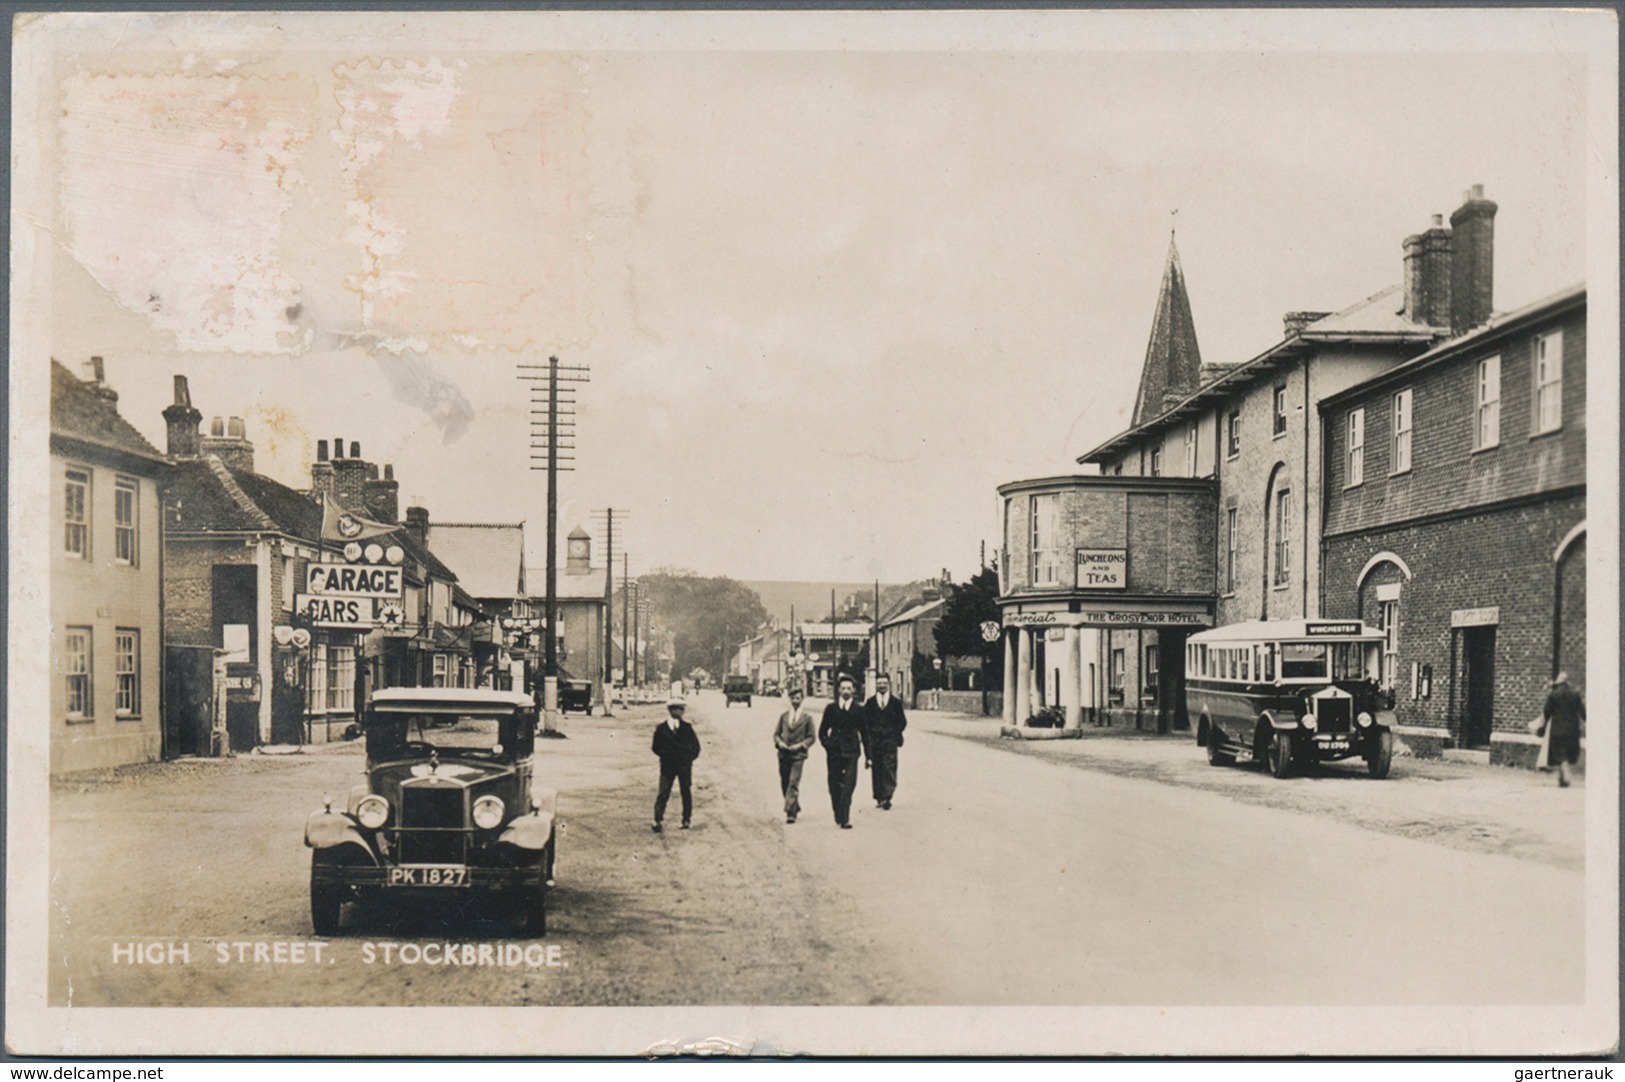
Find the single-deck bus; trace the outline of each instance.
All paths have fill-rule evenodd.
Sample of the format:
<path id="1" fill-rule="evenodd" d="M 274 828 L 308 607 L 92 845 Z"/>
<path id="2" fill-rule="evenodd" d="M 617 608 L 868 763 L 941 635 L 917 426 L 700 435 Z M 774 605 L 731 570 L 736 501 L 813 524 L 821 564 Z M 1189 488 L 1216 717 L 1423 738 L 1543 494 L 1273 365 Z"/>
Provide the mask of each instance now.
<path id="1" fill-rule="evenodd" d="M 1379 687 L 1384 633 L 1357 620 L 1280 620 L 1236 623 L 1193 634 L 1186 642 L 1185 683 L 1188 714 L 1197 719 L 1196 736 L 1213 766 L 1230 765 L 1242 756 L 1265 763 L 1277 778 L 1287 778 L 1293 764 L 1363 757 L 1373 778 L 1386 778 L 1392 764 L 1394 719 L 1392 690 Z"/>

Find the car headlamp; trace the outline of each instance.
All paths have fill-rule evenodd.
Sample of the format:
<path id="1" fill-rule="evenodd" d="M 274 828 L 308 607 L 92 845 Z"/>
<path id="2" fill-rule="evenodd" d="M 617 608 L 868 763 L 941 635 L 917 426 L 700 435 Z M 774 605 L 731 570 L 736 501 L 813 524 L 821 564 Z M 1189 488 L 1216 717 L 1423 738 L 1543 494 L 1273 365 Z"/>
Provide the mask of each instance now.
<path id="1" fill-rule="evenodd" d="M 481 829 L 493 829 L 501 824 L 504 812 L 504 804 L 500 798 L 490 795 L 479 797 L 474 803 L 472 809 L 472 816 L 475 826 Z"/>
<path id="2" fill-rule="evenodd" d="M 1357 716 L 1356 721 L 1361 728 L 1365 728 L 1371 726 L 1374 720 L 1371 714 L 1365 711 L 1360 711 Z"/>
<path id="3" fill-rule="evenodd" d="M 388 820 L 390 808 L 385 798 L 374 793 L 361 799 L 357 806 L 356 815 L 358 821 L 363 827 L 374 830 L 382 827 Z"/>
<path id="4" fill-rule="evenodd" d="M 1309 731 L 1314 731 L 1317 727 L 1317 722 L 1314 714 L 1311 712 L 1304 714 L 1300 720 L 1304 728 Z"/>

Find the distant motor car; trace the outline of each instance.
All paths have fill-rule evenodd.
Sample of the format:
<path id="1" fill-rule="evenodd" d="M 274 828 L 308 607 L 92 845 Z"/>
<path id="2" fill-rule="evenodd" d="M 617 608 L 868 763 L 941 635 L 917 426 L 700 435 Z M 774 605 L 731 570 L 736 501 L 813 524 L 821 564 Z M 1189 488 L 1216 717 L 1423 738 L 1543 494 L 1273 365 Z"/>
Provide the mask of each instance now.
<path id="1" fill-rule="evenodd" d="M 522 692 L 481 689 L 398 688 L 375 691 L 361 715 L 366 758 L 364 780 L 352 788 L 342 811 L 329 802 L 306 821 L 305 844 L 313 850 L 310 880 L 311 920 L 316 935 L 339 935 L 345 903 L 369 903 L 383 896 L 413 895 L 463 898 L 479 894 L 501 896 L 531 935 L 545 935 L 547 895 L 553 881 L 556 852 L 556 793 L 539 786 L 533 772 L 537 713 L 532 697 Z"/>
<path id="2" fill-rule="evenodd" d="M 779 697 L 781 694 L 781 688 L 778 680 L 771 678 L 763 679 L 759 694 L 764 696 Z"/>
<path id="3" fill-rule="evenodd" d="M 753 690 L 750 678 L 744 675 L 730 675 L 724 677 L 722 689 L 725 695 L 725 706 L 730 706 L 735 702 L 743 702 L 749 707 L 752 703 Z"/>
<path id="4" fill-rule="evenodd" d="M 565 713 L 575 710 L 590 715 L 592 709 L 593 685 L 591 681 L 560 676 L 558 684 L 558 703 L 560 711 Z"/>

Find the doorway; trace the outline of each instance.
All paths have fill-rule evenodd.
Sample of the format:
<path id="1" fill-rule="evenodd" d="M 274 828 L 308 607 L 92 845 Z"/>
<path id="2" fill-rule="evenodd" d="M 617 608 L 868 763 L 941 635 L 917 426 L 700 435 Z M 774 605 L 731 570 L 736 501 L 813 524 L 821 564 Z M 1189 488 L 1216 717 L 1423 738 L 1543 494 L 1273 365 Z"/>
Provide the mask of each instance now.
<path id="1" fill-rule="evenodd" d="M 1461 630 L 1465 689 L 1462 731 L 1466 747 L 1473 749 L 1488 748 L 1494 717 L 1494 667 L 1495 627 L 1474 627 Z"/>

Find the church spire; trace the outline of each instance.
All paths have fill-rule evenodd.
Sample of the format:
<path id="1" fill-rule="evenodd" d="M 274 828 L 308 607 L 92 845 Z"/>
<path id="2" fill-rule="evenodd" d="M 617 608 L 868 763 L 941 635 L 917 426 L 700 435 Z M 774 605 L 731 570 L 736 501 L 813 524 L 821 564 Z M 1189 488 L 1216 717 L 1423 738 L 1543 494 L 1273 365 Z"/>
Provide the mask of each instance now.
<path id="1" fill-rule="evenodd" d="M 1200 382 L 1201 360 L 1182 269 L 1171 229 L 1169 250 L 1135 404 L 1132 424 L 1137 426 L 1160 415 L 1165 409 L 1197 390 Z"/>

